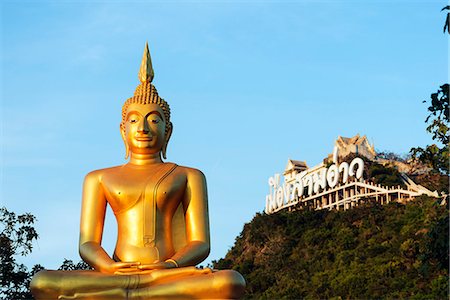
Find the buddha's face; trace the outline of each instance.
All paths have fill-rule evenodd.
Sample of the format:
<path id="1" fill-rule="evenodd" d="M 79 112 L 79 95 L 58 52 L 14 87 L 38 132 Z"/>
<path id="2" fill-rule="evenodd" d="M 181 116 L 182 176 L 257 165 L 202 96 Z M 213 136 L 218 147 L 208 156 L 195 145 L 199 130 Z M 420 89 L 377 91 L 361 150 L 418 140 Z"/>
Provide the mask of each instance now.
<path id="1" fill-rule="evenodd" d="M 166 122 L 163 111 L 158 104 L 141 104 L 131 103 L 127 109 L 124 130 L 122 133 L 123 138 L 131 153 L 140 154 L 154 154 L 160 152 L 168 141 L 168 137 L 165 136 L 166 126 L 170 126 Z"/>

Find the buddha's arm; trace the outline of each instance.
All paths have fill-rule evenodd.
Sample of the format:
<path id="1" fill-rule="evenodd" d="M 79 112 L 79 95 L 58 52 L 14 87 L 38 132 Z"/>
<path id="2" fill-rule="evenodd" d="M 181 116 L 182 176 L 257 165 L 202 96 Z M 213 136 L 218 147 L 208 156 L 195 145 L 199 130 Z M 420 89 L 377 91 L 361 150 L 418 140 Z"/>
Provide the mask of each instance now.
<path id="1" fill-rule="evenodd" d="M 200 171 L 193 169 L 186 169 L 187 175 L 187 185 L 183 200 L 183 205 L 185 212 L 186 229 L 187 241 L 187 245 L 175 253 L 171 259 L 175 260 L 179 267 L 188 266 L 193 266 L 203 261 L 209 255 L 210 247 L 210 240 L 209 223 L 206 181 L 205 176 Z"/>
<path id="2" fill-rule="evenodd" d="M 80 228 L 79 250 L 81 258 L 98 271 L 106 273 L 115 273 L 118 269 L 137 265 L 135 263 L 120 263 L 114 262 L 101 246 L 101 242 L 104 224 L 106 208 L 106 199 L 100 181 L 100 176 L 99 172 L 90 172 L 85 179 L 83 189 Z"/>

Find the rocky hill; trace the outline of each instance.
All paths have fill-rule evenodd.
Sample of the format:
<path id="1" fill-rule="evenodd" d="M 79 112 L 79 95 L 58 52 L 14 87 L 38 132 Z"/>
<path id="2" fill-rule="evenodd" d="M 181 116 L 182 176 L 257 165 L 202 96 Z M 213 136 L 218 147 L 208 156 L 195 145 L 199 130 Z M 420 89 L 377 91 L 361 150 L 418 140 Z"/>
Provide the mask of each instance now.
<path id="1" fill-rule="evenodd" d="M 246 299 L 376 299 L 380 298 L 411 299 L 448 299 L 448 268 L 449 260 L 448 251 L 449 227 L 448 206 L 443 206 L 436 199 L 426 196 L 422 196 L 406 204 L 392 203 L 382 206 L 375 204 L 370 204 L 345 211 L 310 211 L 282 212 L 271 215 L 258 213 L 251 222 L 245 225 L 242 232 L 231 249 L 224 258 L 213 262 L 213 266 L 218 269 L 236 269 L 247 279 Z"/>

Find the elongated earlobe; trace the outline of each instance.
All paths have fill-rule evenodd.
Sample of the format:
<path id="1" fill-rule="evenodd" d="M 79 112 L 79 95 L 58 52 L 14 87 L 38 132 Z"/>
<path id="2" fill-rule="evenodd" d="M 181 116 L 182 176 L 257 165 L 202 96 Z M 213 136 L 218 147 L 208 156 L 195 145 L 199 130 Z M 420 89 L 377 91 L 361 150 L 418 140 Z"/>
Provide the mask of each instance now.
<path id="1" fill-rule="evenodd" d="M 125 155 L 125 159 L 128 159 L 129 157 L 129 147 L 127 142 L 126 139 L 124 130 L 121 129 L 121 134 L 125 147 L 125 151 L 126 151 Z"/>
<path id="2" fill-rule="evenodd" d="M 173 125 L 170 121 L 168 130 L 166 134 L 165 141 L 164 145 L 162 149 L 162 155 L 165 160 L 166 158 L 166 156 L 167 146 L 172 133 L 173 127 Z"/>

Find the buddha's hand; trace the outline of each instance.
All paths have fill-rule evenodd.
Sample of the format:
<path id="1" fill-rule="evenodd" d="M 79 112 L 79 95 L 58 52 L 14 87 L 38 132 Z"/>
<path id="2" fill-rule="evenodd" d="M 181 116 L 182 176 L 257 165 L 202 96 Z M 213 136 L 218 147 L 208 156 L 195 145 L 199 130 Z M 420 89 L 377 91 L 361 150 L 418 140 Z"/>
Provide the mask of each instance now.
<path id="1" fill-rule="evenodd" d="M 135 272 L 137 271 L 140 264 L 139 262 L 112 262 L 114 263 L 109 263 L 108 265 L 101 268 L 101 272 L 106 273 L 115 274 L 131 272 Z"/>
<path id="2" fill-rule="evenodd" d="M 124 263 L 129 265 L 127 265 L 123 267 L 119 267 L 119 268 L 115 270 L 114 274 L 119 275 L 124 275 L 145 274 L 149 274 L 156 270 L 171 269 L 179 267 L 175 263 L 168 261 L 164 261 L 166 262 L 158 262 L 150 264 L 130 263 Z"/>
<path id="3" fill-rule="evenodd" d="M 166 261 L 164 262 L 160 262 L 149 264 L 144 264 L 137 266 L 138 269 L 143 270 L 152 270 L 167 269 L 176 268 L 178 267 L 176 263 L 172 261 Z"/>

